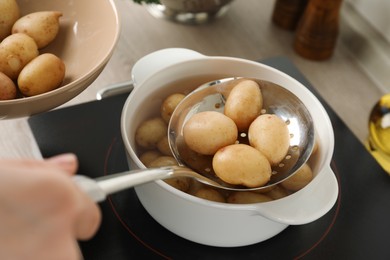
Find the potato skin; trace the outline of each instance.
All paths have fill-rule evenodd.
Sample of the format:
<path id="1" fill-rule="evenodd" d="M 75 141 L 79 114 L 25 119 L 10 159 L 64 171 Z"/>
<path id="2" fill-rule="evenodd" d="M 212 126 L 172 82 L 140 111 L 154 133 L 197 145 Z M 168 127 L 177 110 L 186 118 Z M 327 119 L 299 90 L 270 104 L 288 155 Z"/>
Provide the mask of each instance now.
<path id="1" fill-rule="evenodd" d="M 163 155 L 172 156 L 172 152 L 170 148 L 168 136 L 164 136 L 159 142 L 158 140 L 157 147 L 158 149 Z"/>
<path id="2" fill-rule="evenodd" d="M 270 179 L 272 171 L 269 163 L 266 157 L 259 151 L 249 145 L 241 144 L 234 144 L 222 148 L 215 154 L 212 161 L 212 165 L 216 175 L 225 182 L 236 185 L 243 185 L 249 187 L 260 187 L 266 184 Z"/>
<path id="3" fill-rule="evenodd" d="M 290 137 L 288 128 L 285 122 L 279 117 L 273 114 L 265 114 L 261 115 L 254 120 L 250 126 L 248 132 L 248 137 L 250 145 L 254 147 L 264 154 L 268 159 L 273 166 L 276 165 L 282 161 L 286 155 L 288 151 L 290 143 Z"/>
<path id="4" fill-rule="evenodd" d="M 259 85 L 255 81 L 251 80 L 245 80 L 238 83 L 231 91 L 226 101 L 224 109 L 224 114 L 232 119 L 236 124 L 239 131 L 246 131 L 249 127 L 253 120 L 254 120 L 260 115 L 263 104 L 263 100 L 261 91 Z"/>
<path id="5" fill-rule="evenodd" d="M 228 199 L 227 197 L 227 201 L 228 203 L 237 204 L 244 204 L 259 203 L 272 201 L 273 199 L 266 195 L 258 193 L 252 192 L 247 192 L 242 191 L 238 192 L 235 192 L 229 195 Z"/>
<path id="6" fill-rule="evenodd" d="M 23 95 L 28 96 L 33 96 L 44 93 L 48 92 L 55 89 L 60 86 L 65 76 L 65 65 L 63 61 L 59 58 L 53 54 L 49 53 L 45 53 L 40 55 L 27 64 L 22 70 L 19 75 L 18 80 L 18 85 L 19 89 Z"/>
<path id="7" fill-rule="evenodd" d="M 177 177 L 173 178 L 165 179 L 164 181 L 171 186 L 181 191 L 186 192 L 190 189 L 191 182 L 190 178 L 184 177 Z"/>
<path id="8" fill-rule="evenodd" d="M 226 201 L 224 197 L 221 193 L 214 189 L 206 187 L 205 187 L 198 190 L 194 193 L 194 196 L 204 199 L 217 202 L 225 203 Z"/>
<path id="9" fill-rule="evenodd" d="M 11 34 L 13 24 L 18 20 L 20 16 L 20 12 L 19 7 L 16 1 L 14 0 L 1 0 L 0 3 L 0 42 L 4 39 Z"/>
<path id="10" fill-rule="evenodd" d="M 178 164 L 176 160 L 173 156 L 164 156 L 164 155 L 157 158 L 150 163 L 148 167 L 154 168 L 155 167 L 173 166 L 178 165 Z"/>
<path id="11" fill-rule="evenodd" d="M 265 194 L 274 200 L 280 199 L 289 196 L 291 192 L 285 189 L 285 188 L 280 185 L 276 185 L 275 187 Z"/>
<path id="12" fill-rule="evenodd" d="M 29 36 L 25 34 L 21 33 L 17 33 L 9 36 L 4 39 L 0 44 L 0 71 L 5 74 L 13 80 L 16 80 L 19 74 L 24 67 L 28 63 L 39 55 L 38 48 L 34 40 Z"/>
<path id="13" fill-rule="evenodd" d="M 28 35 L 34 39 L 39 49 L 45 47 L 53 41 L 57 35 L 60 27 L 59 20 L 63 13 L 56 11 L 41 11 L 28 14 L 18 19 L 12 27 L 12 33 L 24 33 Z"/>
<path id="14" fill-rule="evenodd" d="M 149 151 L 147 151 L 143 153 L 139 156 L 139 158 L 143 164 L 147 167 L 150 167 L 150 164 L 156 159 L 163 155 L 160 152 L 153 150 Z"/>
<path id="15" fill-rule="evenodd" d="M 147 120 L 141 123 L 139 127 L 137 128 L 135 136 L 135 139 L 138 145 L 143 148 L 150 149 L 154 149 L 157 147 L 157 143 L 164 137 L 167 136 L 167 125 L 164 120 L 160 117 L 156 117 Z"/>
<path id="16" fill-rule="evenodd" d="M 162 117 L 167 124 L 169 123 L 171 116 L 174 111 L 176 107 L 185 97 L 185 95 L 180 93 L 174 93 L 167 97 L 163 102 L 161 106 L 160 112 Z"/>
<path id="17" fill-rule="evenodd" d="M 4 73 L 0 72 L 0 100 L 8 100 L 15 99 L 17 96 L 17 88 L 13 81 L 6 75 Z"/>
<path id="18" fill-rule="evenodd" d="M 186 143 L 190 149 L 201 154 L 208 155 L 213 155 L 219 149 L 223 147 L 234 143 L 237 139 L 238 133 L 237 128 L 233 120 L 221 113 L 213 111 L 204 111 L 206 112 L 201 112 L 194 115 L 186 122 L 183 128 L 183 136 Z"/>
<path id="19" fill-rule="evenodd" d="M 287 179 L 283 181 L 280 185 L 286 189 L 292 191 L 297 191 L 301 189 L 307 185 L 313 178 L 313 174 L 311 169 L 309 165 L 308 164 L 304 164 L 296 173 Z"/>

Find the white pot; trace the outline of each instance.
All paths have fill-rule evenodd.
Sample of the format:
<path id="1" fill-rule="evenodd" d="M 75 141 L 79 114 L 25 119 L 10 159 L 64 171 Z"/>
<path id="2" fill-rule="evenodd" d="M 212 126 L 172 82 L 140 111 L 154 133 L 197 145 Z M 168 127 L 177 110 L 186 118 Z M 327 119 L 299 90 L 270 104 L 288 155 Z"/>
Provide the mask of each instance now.
<path id="1" fill-rule="evenodd" d="M 316 220 L 328 212 L 335 203 L 338 193 L 338 187 L 336 178 L 330 167 L 334 146 L 334 136 L 331 122 L 324 108 L 318 100 L 309 90 L 296 80 L 282 72 L 260 63 L 247 60 L 229 57 L 214 57 L 206 56 L 190 50 L 182 49 L 166 49 L 148 55 L 134 66 L 133 77 L 136 83 L 133 91 L 129 96 L 123 108 L 121 123 L 122 136 L 128 155 L 130 168 L 145 168 L 137 156 L 134 137 L 137 126 L 144 120 L 159 111 L 160 101 L 168 95 L 186 87 L 180 84 L 175 88 L 161 88 L 168 84 L 184 78 L 207 75 L 215 79 L 224 77 L 239 76 L 257 78 L 273 82 L 286 88 L 298 96 L 309 109 L 313 119 L 317 136 L 319 141 L 319 153 L 313 167 L 314 179 L 305 187 L 299 191 L 282 199 L 264 203 L 246 204 L 240 205 L 214 202 L 198 198 L 180 191 L 170 186 L 163 181 L 157 181 L 139 186 L 135 188 L 137 194 L 143 206 L 156 221 L 175 234 L 192 241 L 206 245 L 226 247 L 244 246 L 263 241 L 281 232 L 289 225 L 296 225 L 305 224 Z"/>

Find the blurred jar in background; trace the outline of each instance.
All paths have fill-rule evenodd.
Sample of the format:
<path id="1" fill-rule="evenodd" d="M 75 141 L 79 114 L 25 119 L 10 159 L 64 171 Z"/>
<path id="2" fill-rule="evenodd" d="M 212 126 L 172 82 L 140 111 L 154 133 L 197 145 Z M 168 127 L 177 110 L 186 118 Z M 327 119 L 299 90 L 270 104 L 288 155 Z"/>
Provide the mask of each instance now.
<path id="1" fill-rule="evenodd" d="M 307 5 L 308 0 L 276 0 L 274 6 L 272 17 L 273 23 L 284 29 L 293 31 L 295 30 L 300 19 L 303 14 L 305 9 Z"/>
<path id="2" fill-rule="evenodd" d="M 225 14 L 233 0 L 160 0 L 161 4 L 147 4 L 146 7 L 150 13 L 154 16 L 158 18 L 162 18 L 176 22 L 186 24 L 203 24 L 211 21 Z"/>
<path id="3" fill-rule="evenodd" d="M 342 0 L 309 0 L 308 4 L 303 15 L 298 24 L 294 42 L 294 50 L 300 55 L 305 58 L 313 60 L 324 60 L 330 58 L 333 54 L 334 49 L 337 41 L 339 30 L 339 16 Z"/>

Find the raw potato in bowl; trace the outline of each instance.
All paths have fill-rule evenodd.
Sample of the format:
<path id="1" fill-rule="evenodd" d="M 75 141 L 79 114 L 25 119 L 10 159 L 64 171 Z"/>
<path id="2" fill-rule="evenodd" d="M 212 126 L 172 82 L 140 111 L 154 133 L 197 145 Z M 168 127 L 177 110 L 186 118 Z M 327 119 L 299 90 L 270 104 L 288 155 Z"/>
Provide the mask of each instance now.
<path id="1" fill-rule="evenodd" d="M 24 33 L 28 35 L 34 39 L 39 49 L 43 48 L 49 45 L 56 37 L 59 31 L 60 26 L 60 22 L 59 20 L 62 15 L 62 12 L 56 11 L 42 11 L 28 14 L 22 17 L 15 22 L 12 28 L 12 33 Z"/>
<path id="2" fill-rule="evenodd" d="M 12 99 L 16 98 L 17 94 L 17 88 L 13 81 L 6 75 L 4 73 L 0 72 L 0 100 L 5 100 Z"/>
<path id="3" fill-rule="evenodd" d="M 47 46 L 54 40 L 58 33 L 60 25 L 59 19 L 62 13 L 58 11 L 46 11 L 30 13 L 24 16 L 20 17 L 19 6 L 15 0 L 9 0 L 5 1 L 0 1 L 0 9 L 13 8 L 17 14 L 14 18 L 16 19 L 13 24 L 9 24 L 12 28 L 0 43 L 0 72 L 4 73 L 9 79 L 13 80 L 19 89 L 22 96 L 32 96 L 48 92 L 60 86 L 65 76 L 65 64 L 61 59 L 53 54 L 46 54 L 40 55 L 39 49 Z M 13 96 L 9 95 L 1 95 L 2 100 L 18 98 L 18 95 Z M 11 6 L 8 1 L 13 1 Z M 11 22 L 9 21 L 3 21 L 3 23 Z M 12 12 L 12 10 L 7 11 Z"/>
<path id="4" fill-rule="evenodd" d="M 40 55 L 50 53 L 62 60 L 66 67 L 64 77 L 60 84 L 52 90 L 32 96 L 7 100 L 0 100 L 0 118 L 12 118 L 31 115 L 49 110 L 65 103 L 80 93 L 95 80 L 109 60 L 119 37 L 119 21 L 117 11 L 113 0 L 87 0 L 83 1 L 63 0 L 16 0 L 19 10 L 19 17 L 22 21 L 14 26 L 14 32 L 28 34 L 38 42 L 37 47 Z M 32 25 L 40 24 L 47 18 L 46 27 L 36 33 L 31 29 Z M 34 23 L 27 23 L 23 22 L 31 13 Z M 48 33 L 43 37 L 42 30 Z M 23 96 L 19 91 L 19 97 Z"/>
<path id="5" fill-rule="evenodd" d="M 63 61 L 59 58 L 53 54 L 47 53 L 42 54 L 35 58 L 26 65 L 19 74 L 17 82 L 20 92 L 25 96 L 32 96 L 42 94 L 51 91 L 60 86 L 60 85 L 64 78 L 65 74 L 65 65 Z"/>
<path id="6" fill-rule="evenodd" d="M 22 33 L 18 33 L 7 36 L 0 44 L 0 71 L 8 76 L 12 80 L 17 80 L 18 76 L 21 71 L 28 63 L 39 55 L 38 48 L 34 39 L 27 35 Z"/>
<path id="7" fill-rule="evenodd" d="M 13 25 L 20 16 L 19 6 L 15 0 L 2 0 L 0 6 L 0 15 L 1 13 L 0 20 L 0 42 L 10 34 L 11 34 L 12 27 Z"/>

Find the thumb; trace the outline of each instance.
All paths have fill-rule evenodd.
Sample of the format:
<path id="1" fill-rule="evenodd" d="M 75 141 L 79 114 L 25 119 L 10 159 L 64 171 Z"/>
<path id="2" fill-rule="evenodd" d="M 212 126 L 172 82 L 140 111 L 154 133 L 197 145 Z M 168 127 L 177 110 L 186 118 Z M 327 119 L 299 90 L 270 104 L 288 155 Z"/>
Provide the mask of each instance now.
<path id="1" fill-rule="evenodd" d="M 62 154 L 51 157 L 45 160 L 47 162 L 51 164 L 55 165 L 64 171 L 69 175 L 73 175 L 76 173 L 78 166 L 78 161 L 76 155 L 72 153 L 64 153 L 66 154 Z"/>

